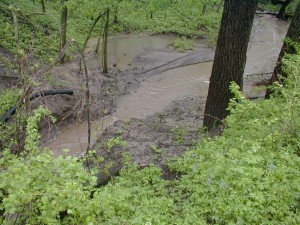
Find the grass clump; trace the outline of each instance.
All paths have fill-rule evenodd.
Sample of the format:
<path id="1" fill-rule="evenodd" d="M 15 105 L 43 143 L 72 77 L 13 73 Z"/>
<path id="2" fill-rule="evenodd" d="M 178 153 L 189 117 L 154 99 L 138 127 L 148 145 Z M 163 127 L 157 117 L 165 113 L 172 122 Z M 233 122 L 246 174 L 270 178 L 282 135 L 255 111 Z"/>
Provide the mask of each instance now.
<path id="1" fill-rule="evenodd" d="M 183 52 L 187 50 L 192 50 L 194 46 L 194 42 L 190 39 L 188 39 L 185 37 L 181 38 L 178 38 L 174 40 L 171 44 L 171 46 L 178 50 L 178 51 Z"/>

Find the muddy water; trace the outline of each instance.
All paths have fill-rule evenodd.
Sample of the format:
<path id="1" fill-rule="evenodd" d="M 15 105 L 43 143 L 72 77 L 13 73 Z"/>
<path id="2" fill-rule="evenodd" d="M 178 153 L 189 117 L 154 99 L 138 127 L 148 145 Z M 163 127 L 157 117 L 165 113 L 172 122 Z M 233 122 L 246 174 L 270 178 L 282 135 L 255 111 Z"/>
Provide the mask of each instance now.
<path id="1" fill-rule="evenodd" d="M 275 18 L 265 16 L 263 17 L 259 17 L 255 19 L 252 31 L 251 37 L 248 48 L 247 59 L 247 63 L 245 69 L 245 74 L 258 73 L 264 73 L 272 71 L 276 63 L 282 44 L 283 39 L 287 31 L 288 24 L 284 21 L 280 21 Z"/>
<path id="2" fill-rule="evenodd" d="M 99 121 L 94 121 L 93 136 L 92 144 L 101 131 L 97 127 L 104 129 L 112 124 L 116 119 L 127 120 L 131 118 L 138 118 L 142 119 L 148 116 L 161 111 L 174 100 L 183 98 L 188 95 L 206 97 L 209 84 L 209 78 L 212 66 L 212 62 L 201 63 L 190 65 L 189 64 L 198 62 L 194 57 L 189 59 L 183 57 L 184 63 L 179 63 L 180 68 L 175 68 L 162 72 L 143 81 L 141 87 L 135 91 L 127 95 L 122 97 L 118 100 L 116 110 L 114 114 Z M 287 24 L 274 18 L 263 16 L 265 17 L 256 17 L 247 54 L 247 62 L 245 70 L 245 75 L 252 74 L 270 72 L 274 66 L 282 44 L 282 40 L 287 30 Z M 140 54 L 144 55 L 156 53 L 161 53 L 152 49 L 167 49 L 171 39 L 159 37 L 125 37 L 125 38 L 110 39 L 110 65 L 116 64 L 117 68 L 123 70 L 129 68 L 133 59 Z M 61 154 L 63 148 L 69 148 L 73 151 L 67 154 L 77 155 L 86 148 L 87 139 L 86 124 L 82 124 L 78 129 L 78 125 L 71 126 L 67 128 L 59 135 L 57 139 L 47 145 L 55 151 L 55 154 Z M 101 65 L 101 58 L 94 58 L 88 62 L 90 67 Z M 169 58 L 163 57 L 164 63 L 168 61 L 175 61 L 172 57 Z M 248 92 L 251 88 L 251 83 L 246 83 L 245 86 Z M 178 58 L 183 56 L 185 55 L 178 55 Z M 199 57 L 196 53 L 195 57 Z M 165 50 L 163 52 L 166 56 Z"/>
<path id="3" fill-rule="evenodd" d="M 120 98 L 118 104 L 115 115 L 118 119 L 127 120 L 134 117 L 135 118 L 143 119 L 148 116 L 163 110 L 169 104 L 176 99 L 181 99 L 187 95 L 192 95 L 206 97 L 208 89 L 209 79 L 212 67 L 212 62 L 208 63 L 201 63 L 173 69 L 159 74 L 143 83 L 139 89 L 129 95 Z M 248 50 L 247 57 L 247 61 L 245 71 L 245 75 L 270 72 L 273 68 L 276 62 L 282 44 L 282 40 L 285 35 L 287 28 L 286 23 L 270 17 L 258 17 L 255 21 L 251 39 Z M 196 58 L 188 56 L 180 60 L 186 64 L 193 62 L 201 56 L 195 54 Z M 251 84 L 245 83 L 246 91 L 251 92 Z M 211 52 L 204 52 L 207 55 Z"/>
<path id="4" fill-rule="evenodd" d="M 151 49 L 162 49 L 168 48 L 169 45 L 174 38 L 175 37 L 161 36 L 132 36 L 130 37 L 127 36 L 123 37 L 116 37 L 108 39 L 108 64 L 110 68 L 115 67 L 122 71 L 131 67 L 131 63 L 137 55 L 150 50 Z M 102 57 L 100 53 L 98 56 L 91 59 L 87 61 L 88 67 L 92 69 L 101 67 Z M 86 52 L 94 51 L 97 44 L 97 40 L 92 40 L 89 44 Z"/>
<path id="5" fill-rule="evenodd" d="M 141 87 L 129 95 L 122 97 L 117 104 L 117 108 L 114 116 L 124 121 L 134 118 L 144 119 L 148 116 L 161 111 L 174 100 L 183 98 L 183 97 L 188 95 L 201 96 L 206 96 L 209 83 L 208 82 L 212 66 L 212 62 L 207 62 L 178 68 L 170 70 L 155 76 L 144 82 Z"/>
<path id="6" fill-rule="evenodd" d="M 87 123 L 83 123 L 79 124 L 71 125 L 67 127 L 61 132 L 59 132 L 54 140 L 52 140 L 45 144 L 45 146 L 53 151 L 54 155 L 74 155 L 78 156 L 85 152 L 87 148 L 88 142 L 88 138 L 87 134 L 88 130 L 88 126 Z M 112 125 L 118 119 L 113 116 L 106 116 L 97 121 L 91 121 L 91 143 L 95 143 L 98 137 L 104 130 L 106 128 Z M 65 149 L 70 149 L 72 152 L 65 151 Z"/>

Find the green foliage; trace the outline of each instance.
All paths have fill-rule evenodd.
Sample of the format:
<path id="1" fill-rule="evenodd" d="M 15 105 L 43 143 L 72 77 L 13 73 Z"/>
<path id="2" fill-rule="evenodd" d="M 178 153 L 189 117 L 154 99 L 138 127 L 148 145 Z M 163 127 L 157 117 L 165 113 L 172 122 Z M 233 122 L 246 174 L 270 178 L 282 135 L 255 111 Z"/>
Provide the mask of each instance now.
<path id="1" fill-rule="evenodd" d="M 211 37 L 215 34 L 217 34 L 221 18 L 221 12 L 216 12 L 218 1 L 214 0 L 209 3 L 206 1 L 196 1 L 192 0 L 182 1 L 171 1 L 165 0 L 161 1 L 155 0 L 150 1 L 123 1 L 122 3 L 124 7 L 133 9 L 130 13 L 125 16 L 122 21 L 125 26 L 124 28 L 132 32 L 143 32 L 145 31 L 153 33 L 174 33 L 188 37 L 194 38 L 205 37 Z M 202 11 L 204 5 L 207 5 L 207 13 L 203 16 Z"/>
<path id="2" fill-rule="evenodd" d="M 69 157 L 64 158 L 62 157 L 55 158 L 48 154 L 44 153 L 40 155 L 33 155 L 29 157 L 16 157 L 8 154 L 0 159 L 0 167 L 1 171 L 0 178 L 0 199 L 3 199 L 0 205 L 0 209 L 6 209 L 2 218 L 4 224 L 12 224 L 14 220 L 16 224 L 53 224 L 87 224 L 95 222 L 92 211 L 95 206 L 90 200 L 92 188 L 95 184 L 96 178 L 87 173 L 79 162 L 77 158 Z M 65 215 L 62 223 L 60 217 Z"/>
<path id="3" fill-rule="evenodd" d="M 185 138 L 188 134 L 188 131 L 184 129 L 180 128 L 173 128 L 171 131 L 175 137 L 176 143 L 181 144 L 179 143 L 183 143 L 185 142 Z"/>
<path id="4" fill-rule="evenodd" d="M 173 200 L 168 197 L 167 190 L 168 182 L 160 178 L 162 176 L 162 172 L 158 167 L 151 166 L 140 171 L 136 165 L 128 164 L 122 172 L 120 177 L 114 180 L 113 183 L 102 188 L 97 191 L 94 196 L 96 202 L 102 202 L 96 209 L 100 216 L 98 219 L 98 224 L 170 224 L 171 219 L 175 210 L 175 206 Z"/>
<path id="5" fill-rule="evenodd" d="M 259 0 L 259 7 L 264 10 L 270 11 L 279 12 L 281 5 L 282 4 L 275 5 L 271 3 L 271 0 Z M 298 3 L 298 1 L 291 1 L 287 7 L 286 9 L 286 13 L 289 14 L 293 15 L 293 14 L 295 11 L 296 7 Z"/>
<path id="6" fill-rule="evenodd" d="M 10 89 L 3 91 L 1 89 L 0 94 L 0 118 L 6 114 L 9 110 L 11 108 L 15 105 L 16 105 L 17 102 L 22 93 L 22 91 L 20 90 L 15 90 Z"/>
<path id="7" fill-rule="evenodd" d="M 171 44 L 171 46 L 172 46 L 177 49 L 181 52 L 185 51 L 186 50 L 192 50 L 194 46 L 194 45 L 193 41 L 184 37 L 185 38 L 178 38 L 174 40 Z"/>
<path id="8" fill-rule="evenodd" d="M 115 146 L 126 146 L 128 145 L 127 141 L 123 140 L 122 137 L 119 136 L 119 137 L 112 138 L 108 140 L 107 145 L 107 149 L 108 151 L 112 150 Z"/>
<path id="9" fill-rule="evenodd" d="M 157 154 L 161 154 L 162 153 L 162 149 L 161 149 L 158 147 L 154 145 L 151 145 L 150 148 L 153 152 Z"/>
<path id="10" fill-rule="evenodd" d="M 91 26 L 100 12 L 104 12 L 106 8 L 111 8 L 110 33 L 119 33 L 123 31 L 135 33 L 137 32 L 160 33 L 174 33 L 188 37 L 207 37 L 214 41 L 217 34 L 221 17 L 221 12 L 217 12 L 219 1 L 215 0 L 208 2 L 203 0 L 199 1 L 192 0 L 182 1 L 156 0 L 143 1 L 127 0 L 104 0 L 98 1 L 88 0 L 83 2 L 82 0 L 73 0 L 64 2 L 68 9 L 68 24 L 67 39 L 75 38 L 79 43 L 83 44 Z M 40 59 L 44 61 L 48 61 L 56 55 L 59 49 L 60 43 L 60 18 L 62 6 L 61 1 L 46 1 L 46 12 L 42 14 L 40 4 L 34 4 L 34 1 L 8 1 L 8 6 L 0 2 L 0 7 L 12 8 L 18 13 L 18 26 L 19 46 L 24 52 L 33 54 Z M 17 54 L 17 44 L 15 38 L 14 22 L 11 15 L 7 14 L 0 14 L 0 32 L 1 46 Z M 96 37 L 99 35 L 100 25 L 96 25 L 91 37 Z M 205 6 L 206 12 L 202 13 Z M 114 21 L 117 17 L 117 23 Z"/>
<path id="11" fill-rule="evenodd" d="M 200 144 L 193 150 L 189 152 L 172 167 L 176 170 L 185 174 L 180 182 L 180 192 L 185 193 L 182 204 L 186 206 L 183 210 L 185 217 L 204 218 L 208 223 L 227 224 L 299 224 L 300 190 L 299 186 L 300 176 L 298 171 L 300 166 L 299 149 L 299 134 L 300 122 L 299 118 L 300 102 L 299 93 L 300 56 L 294 56 L 286 62 L 286 69 L 290 77 L 287 88 L 280 88 L 280 97 L 256 102 L 251 102 L 238 92 L 236 85 L 232 86 L 232 90 L 236 95 L 236 99 L 232 100 L 230 107 L 231 114 L 226 120 L 227 128 L 222 136 L 212 140 L 207 140 Z"/>
<path id="12" fill-rule="evenodd" d="M 16 134 L 18 130 L 23 128 L 17 124 L 13 123 L 12 124 L 4 123 L 0 123 L 0 150 L 1 152 L 1 148 L 5 148 L 7 147 L 9 148 L 16 144 Z M 16 90 L 8 89 L 0 92 L 0 119 L 14 106 L 18 103 L 17 102 L 22 94 L 22 91 L 17 89 Z"/>
<path id="13" fill-rule="evenodd" d="M 289 76 L 285 89 L 278 85 L 276 94 L 270 100 L 248 101 L 233 83 L 231 89 L 235 96 L 229 107 L 231 114 L 225 121 L 226 125 L 223 136 L 210 139 L 203 140 L 176 161 L 169 164 L 174 173 L 181 174 L 181 178 L 172 181 L 164 180 L 162 170 L 152 165 L 139 171 L 137 165 L 126 161 L 119 177 L 113 178 L 111 182 L 105 186 L 95 189 L 96 178 L 85 170 L 76 157 L 55 158 L 48 154 L 22 156 L 16 157 L 4 151 L 0 160 L 0 211 L 5 210 L 2 217 L 4 225 L 15 220 L 17 224 L 177 224 L 300 224 L 300 176 L 299 172 L 300 162 L 299 152 L 300 142 L 300 85 L 299 81 L 300 69 L 300 56 L 291 55 L 284 59 L 284 70 Z M 112 138 L 112 146 L 121 141 Z M 151 149 L 155 151 L 155 146 Z"/>
<path id="14" fill-rule="evenodd" d="M 33 111 L 33 115 L 27 119 L 26 132 L 25 149 L 26 151 L 31 153 L 33 152 L 37 153 L 39 149 L 38 148 L 39 141 L 41 137 L 39 130 L 39 125 L 41 121 L 44 117 L 48 116 L 52 113 L 49 110 L 41 106 L 39 108 Z M 54 122 L 55 120 L 52 116 L 52 121 Z"/>

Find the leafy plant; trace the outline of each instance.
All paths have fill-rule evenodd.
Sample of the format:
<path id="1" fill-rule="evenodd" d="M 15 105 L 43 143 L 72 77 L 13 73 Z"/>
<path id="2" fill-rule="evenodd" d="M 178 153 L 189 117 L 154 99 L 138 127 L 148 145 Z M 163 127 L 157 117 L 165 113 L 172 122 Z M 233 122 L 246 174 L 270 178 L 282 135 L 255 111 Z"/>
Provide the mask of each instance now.
<path id="1" fill-rule="evenodd" d="M 151 145 L 150 147 L 153 152 L 157 154 L 161 154 L 162 153 L 162 149 L 161 149 L 158 147 L 154 145 Z"/>
<path id="2" fill-rule="evenodd" d="M 41 136 L 39 130 L 39 125 L 41 121 L 44 117 L 48 116 L 52 113 L 49 110 L 41 106 L 39 108 L 33 111 L 33 115 L 32 116 L 28 118 L 26 128 L 26 129 L 25 150 L 29 153 L 36 152 L 38 152 L 39 148 L 38 147 Z M 52 122 L 55 122 L 55 118 L 53 116 L 52 118 Z"/>
<path id="3" fill-rule="evenodd" d="M 180 144 L 180 143 L 184 143 L 185 142 L 185 138 L 188 133 L 188 131 L 184 129 L 178 128 L 174 128 L 170 131 L 174 134 L 176 142 Z"/>
<path id="4" fill-rule="evenodd" d="M 193 41 L 184 37 L 182 38 L 178 38 L 174 40 L 171 44 L 171 46 L 177 49 L 181 52 L 188 50 L 192 50 L 194 46 L 194 45 Z"/>
<path id="5" fill-rule="evenodd" d="M 4 212 L 0 221 L 4 224 L 9 224 L 13 223 L 18 224 L 87 224 L 95 222 L 93 211 L 93 203 L 90 199 L 91 193 L 97 179 L 86 172 L 77 158 L 71 157 L 54 157 L 49 154 L 45 153 L 38 155 L 32 155 L 29 157 L 16 157 L 8 154 L 0 159 L 0 167 L 1 171 L 0 176 L 0 201 L 0 207 Z"/>
<path id="6" fill-rule="evenodd" d="M 116 146 L 122 146 L 124 147 L 128 145 L 127 141 L 123 140 L 123 138 L 119 136 L 119 137 L 112 138 L 107 141 L 107 147 L 108 151 L 110 151 Z"/>

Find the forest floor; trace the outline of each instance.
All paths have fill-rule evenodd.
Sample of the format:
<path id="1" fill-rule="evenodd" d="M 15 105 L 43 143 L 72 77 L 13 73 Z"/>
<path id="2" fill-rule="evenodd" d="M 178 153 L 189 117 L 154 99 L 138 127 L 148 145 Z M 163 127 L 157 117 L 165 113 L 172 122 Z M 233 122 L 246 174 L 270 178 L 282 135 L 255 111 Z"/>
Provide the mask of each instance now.
<path id="1" fill-rule="evenodd" d="M 206 47 L 200 40 L 191 51 L 179 52 L 169 47 L 172 36 L 126 36 L 120 38 L 120 42 L 113 42 L 119 38 L 112 38 L 112 45 L 118 50 L 118 54 L 111 50 L 112 57 L 109 62 L 109 74 L 103 74 L 101 70 L 101 60 L 94 54 L 95 41 L 90 41 L 86 53 L 90 85 L 92 132 L 91 149 L 96 150 L 98 156 L 102 156 L 107 164 L 116 169 L 111 171 L 114 175 L 121 167 L 124 153 L 129 153 L 141 168 L 153 164 L 165 167 L 168 160 L 181 155 L 202 137 L 210 135 L 218 135 L 222 132 L 222 127 L 208 134 L 201 128 L 214 52 L 213 48 Z M 58 122 L 52 125 L 48 119 L 42 122 L 42 134 L 41 147 L 47 147 L 53 150 L 55 155 L 80 155 L 86 150 L 87 142 L 87 130 L 84 87 L 84 75 L 79 70 L 78 60 L 56 67 L 42 77 L 34 92 L 45 90 L 62 89 L 74 89 L 74 96 L 60 95 L 43 97 L 32 101 L 32 108 L 43 105 L 50 109 Z M 282 38 L 286 32 L 287 24 L 280 24 L 275 18 L 267 17 L 267 19 L 256 18 L 249 49 L 254 56 L 245 72 L 244 81 L 244 89 L 248 97 L 263 97 L 264 90 L 252 88 L 269 80 L 271 69 L 275 62 L 282 43 Z M 260 57 L 262 51 L 269 57 L 266 61 L 270 65 L 266 67 Z M 3 83 L 4 77 L 0 77 L 2 87 L 11 86 L 12 82 Z M 131 44 L 143 47 L 137 48 L 133 53 Z M 263 39 L 256 41 L 255 33 Z M 267 24 L 272 30 L 265 30 Z M 2 54 L 9 54 L 5 51 L 0 49 Z M 266 51 L 261 48 L 260 44 L 266 47 Z M 67 148 L 71 150 L 67 153 L 63 150 Z M 145 47 L 144 43 L 151 44 Z M 268 32 L 272 37 L 267 36 Z M 124 46 L 119 45 L 124 42 Z M 123 140 L 127 142 L 125 146 Z"/>
<path id="2" fill-rule="evenodd" d="M 136 95 L 141 96 L 138 92 L 148 82 L 166 72 L 178 69 L 187 65 L 192 64 L 190 69 L 193 73 L 193 65 L 197 67 L 197 63 L 213 60 L 214 50 L 198 44 L 193 50 L 181 53 L 173 49 L 168 48 L 158 49 L 150 49 L 138 54 L 129 64 L 129 68 L 123 71 L 119 70 L 117 65 L 111 63 L 109 74 L 103 74 L 99 68 L 89 69 L 90 81 L 92 133 L 92 149 L 97 151 L 99 156 L 104 157 L 106 162 L 112 162 L 117 165 L 121 163 L 123 153 L 129 153 L 142 168 L 152 163 L 163 166 L 169 158 L 181 155 L 200 138 L 204 135 L 201 128 L 208 85 L 206 81 L 210 78 L 208 73 L 201 77 L 204 88 L 197 90 L 197 95 L 192 91 L 187 96 L 188 84 L 183 81 L 170 88 L 170 92 L 164 93 L 164 87 L 158 87 L 163 78 L 152 83 L 153 91 L 157 91 L 157 95 L 165 95 L 167 102 L 156 102 L 160 107 L 155 106 L 151 107 L 151 102 L 145 103 L 143 98 L 127 102 L 130 106 L 136 109 L 134 113 L 130 113 L 130 109 L 122 106 L 127 97 Z M 54 125 L 44 121 L 43 128 L 42 146 L 53 148 L 56 155 L 66 154 L 79 155 L 84 151 L 87 143 L 87 124 L 83 122 L 86 118 L 82 104 L 84 96 L 83 85 L 83 74 L 78 74 L 78 63 L 71 63 L 54 69 L 51 73 L 51 83 L 47 80 L 39 89 L 71 89 L 75 91 L 74 96 L 48 96 L 38 101 L 48 107 L 59 122 Z M 119 145 L 117 140 L 113 147 L 108 149 L 109 142 L 118 137 L 127 142 L 126 146 Z M 172 76 L 167 79 L 166 83 L 175 83 Z M 189 77 L 185 79 L 179 74 L 183 80 L 191 79 L 190 83 L 196 81 Z M 70 148 L 70 152 L 64 153 L 64 148 Z M 208 67 L 212 67 L 210 61 Z M 87 60 L 88 65 L 91 60 Z"/>

